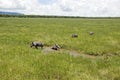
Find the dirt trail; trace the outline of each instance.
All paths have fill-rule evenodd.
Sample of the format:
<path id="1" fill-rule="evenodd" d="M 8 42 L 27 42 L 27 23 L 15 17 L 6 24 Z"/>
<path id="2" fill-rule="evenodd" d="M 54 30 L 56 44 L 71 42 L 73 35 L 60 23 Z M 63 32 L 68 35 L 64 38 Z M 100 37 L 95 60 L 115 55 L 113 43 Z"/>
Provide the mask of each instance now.
<path id="1" fill-rule="evenodd" d="M 56 52 L 63 53 L 67 53 L 71 55 L 72 56 L 77 57 L 81 56 L 87 58 L 94 58 L 92 59 L 99 58 L 103 58 L 100 56 L 94 56 L 81 53 L 77 52 L 78 51 L 68 50 L 62 49 L 58 50 L 54 50 L 50 48 L 52 47 L 44 47 L 42 51 L 44 54 L 48 54 Z"/>

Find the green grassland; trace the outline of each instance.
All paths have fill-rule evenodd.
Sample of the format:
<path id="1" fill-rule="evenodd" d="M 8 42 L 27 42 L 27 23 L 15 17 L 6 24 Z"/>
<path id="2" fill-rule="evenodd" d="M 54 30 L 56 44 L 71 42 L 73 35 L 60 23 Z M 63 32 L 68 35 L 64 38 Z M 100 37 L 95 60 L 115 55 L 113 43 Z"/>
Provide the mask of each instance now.
<path id="1" fill-rule="evenodd" d="M 95 19 L 65 18 L 2 18 L 1 16 L 0 21 L 0 80 L 120 80 L 120 19 Z M 80 54 L 84 54 L 84 56 L 79 56 L 75 57 L 70 55 L 63 51 L 62 52 L 58 51 L 53 52 L 49 52 L 50 54 L 45 55 L 40 48 L 38 50 L 33 48 L 30 48 L 30 45 L 31 41 L 40 41 L 44 42 L 45 46 L 46 47 L 50 47 L 56 43 L 60 45 L 64 50 L 74 51 Z M 76 33 L 78 34 L 78 38 L 71 38 L 71 34 L 74 34 L 72 33 Z M 95 33 L 94 35 L 90 35 L 88 34 L 91 30 Z"/>

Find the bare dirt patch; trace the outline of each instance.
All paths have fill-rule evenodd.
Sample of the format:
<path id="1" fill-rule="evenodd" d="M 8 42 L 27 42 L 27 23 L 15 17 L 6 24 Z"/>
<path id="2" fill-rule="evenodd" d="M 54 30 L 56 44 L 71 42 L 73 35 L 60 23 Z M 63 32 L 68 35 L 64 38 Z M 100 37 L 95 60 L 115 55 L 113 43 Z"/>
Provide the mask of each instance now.
<path id="1" fill-rule="evenodd" d="M 94 58 L 92 59 L 97 58 L 101 58 L 101 56 L 95 56 L 89 55 L 82 53 L 76 52 L 78 51 L 70 50 L 63 49 L 55 50 L 51 49 L 51 47 L 44 47 L 42 51 L 42 53 L 47 54 L 53 53 L 56 52 L 61 53 L 65 53 L 70 55 L 74 57 L 78 57 L 81 56 L 87 58 Z"/>

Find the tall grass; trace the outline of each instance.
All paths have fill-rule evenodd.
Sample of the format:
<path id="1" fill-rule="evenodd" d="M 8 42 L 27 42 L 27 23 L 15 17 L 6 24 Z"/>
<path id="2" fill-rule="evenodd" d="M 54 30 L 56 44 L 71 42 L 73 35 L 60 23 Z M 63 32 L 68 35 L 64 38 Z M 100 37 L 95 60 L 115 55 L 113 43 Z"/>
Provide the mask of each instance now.
<path id="1" fill-rule="evenodd" d="M 0 80 L 119 80 L 120 78 L 120 60 L 119 56 L 120 52 L 120 24 L 120 20 L 118 19 L 80 19 L 48 18 L 0 18 Z M 80 56 L 76 57 L 71 56 L 65 52 L 61 53 L 59 51 L 53 52 L 50 54 L 45 55 L 42 51 L 42 49 L 38 49 L 38 50 L 30 48 L 30 42 L 32 41 L 41 41 L 45 43 L 45 46 L 50 46 L 56 43 L 60 45 L 63 49 L 76 51 L 83 54 L 102 55 L 103 55 L 102 58 L 92 58 L 84 57 Z M 71 38 L 71 34 L 74 34 L 72 33 L 76 33 L 78 34 L 78 38 Z M 87 33 L 92 30 L 95 34 L 91 36 Z M 117 56 L 115 55 L 113 54 L 117 54 Z"/>
<path id="2" fill-rule="evenodd" d="M 2 18 L 0 22 L 1 22 L 1 28 L 0 26 L 2 41 L 6 41 L 7 40 L 10 45 L 10 39 L 13 43 L 17 42 L 16 43 L 20 42 L 24 44 L 27 43 L 29 43 L 31 41 L 43 41 L 47 46 L 57 43 L 59 44 L 66 49 L 71 49 L 75 50 L 79 52 L 83 52 L 89 54 L 100 54 L 98 55 L 109 53 L 116 53 L 120 52 L 120 30 L 119 26 L 120 26 L 119 22 L 120 20 L 118 19 L 56 19 L 50 19 L 52 18 L 46 19 L 42 18 L 38 19 L 30 18 L 23 19 L 17 18 L 16 19 L 10 18 L 4 19 L 6 18 Z M 72 39 L 70 35 L 74 33 L 76 33 L 80 36 L 76 39 Z M 95 34 L 92 36 L 91 37 L 88 33 L 89 31 L 93 31 Z M 18 41 L 15 41 L 16 40 Z"/>

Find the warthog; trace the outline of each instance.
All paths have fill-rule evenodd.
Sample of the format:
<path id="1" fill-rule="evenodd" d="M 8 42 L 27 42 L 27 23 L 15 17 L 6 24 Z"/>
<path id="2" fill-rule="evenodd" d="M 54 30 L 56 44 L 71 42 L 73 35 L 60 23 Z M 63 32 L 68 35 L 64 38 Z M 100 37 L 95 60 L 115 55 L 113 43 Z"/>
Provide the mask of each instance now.
<path id="1" fill-rule="evenodd" d="M 72 38 L 77 38 L 78 36 L 78 34 L 72 34 Z"/>
<path id="2" fill-rule="evenodd" d="M 93 32 L 89 32 L 89 35 L 93 35 L 95 33 Z"/>
<path id="3" fill-rule="evenodd" d="M 41 42 L 32 42 L 30 46 L 31 47 L 33 47 L 34 46 L 37 50 L 39 46 L 40 47 L 43 48 L 44 44 Z"/>
<path id="4" fill-rule="evenodd" d="M 60 46 L 57 44 L 54 45 L 54 47 L 53 45 L 51 49 L 56 50 L 60 49 Z"/>

